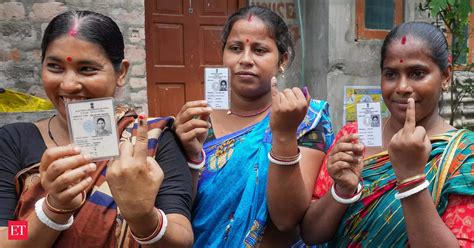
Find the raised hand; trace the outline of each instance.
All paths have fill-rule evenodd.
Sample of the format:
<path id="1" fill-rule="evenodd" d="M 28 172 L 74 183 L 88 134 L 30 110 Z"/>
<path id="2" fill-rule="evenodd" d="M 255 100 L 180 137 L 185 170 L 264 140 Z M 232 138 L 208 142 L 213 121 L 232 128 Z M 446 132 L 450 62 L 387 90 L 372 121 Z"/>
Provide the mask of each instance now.
<path id="1" fill-rule="evenodd" d="M 389 144 L 388 151 L 391 162 L 395 173 L 398 179 L 402 180 L 409 177 L 423 173 L 427 161 L 432 148 L 430 141 L 424 128 L 420 126 L 416 126 L 416 120 L 414 99 L 410 98 L 408 101 L 408 106 L 406 112 L 406 118 L 404 126 L 393 136 Z"/>
<path id="2" fill-rule="evenodd" d="M 192 101 L 185 104 L 177 115 L 176 120 L 174 125 L 175 131 L 181 142 L 186 152 L 188 158 L 194 159 L 199 157 L 201 154 L 201 150 L 207 136 L 207 133 L 210 126 L 208 120 L 212 110 L 207 104 L 206 101 Z"/>
<path id="3" fill-rule="evenodd" d="M 120 209 L 121 213 L 126 220 L 138 219 L 151 213 L 154 209 L 155 200 L 164 177 L 162 169 L 152 157 L 147 156 L 148 144 L 148 132 L 146 117 L 140 114 L 135 145 L 133 145 L 128 141 L 122 141 L 120 145 L 120 158 L 112 162 L 107 169 L 106 180 L 110 187 L 113 197 Z"/>
<path id="4" fill-rule="evenodd" d="M 347 134 L 340 138 L 330 151 L 327 163 L 328 172 L 336 185 L 337 191 L 349 196 L 354 193 L 360 180 L 363 167 L 363 154 L 364 146 L 358 142 L 358 134 Z"/>
<path id="5" fill-rule="evenodd" d="M 295 87 L 291 89 L 286 89 L 281 92 L 278 91 L 276 78 L 272 77 L 272 106 L 270 120 L 270 125 L 273 133 L 278 135 L 288 133 L 295 135 L 299 125 L 306 115 L 311 97 L 308 93 L 304 94 L 300 88 Z"/>
<path id="6" fill-rule="evenodd" d="M 91 157 L 80 154 L 80 149 L 70 145 L 68 146 L 63 146 L 50 148 L 46 150 L 42 157 L 40 164 L 40 170 L 41 184 L 45 192 L 49 194 L 48 199 L 49 204 L 58 209 L 73 209 L 79 206 L 83 199 L 82 193 L 92 182 L 92 178 L 88 175 L 92 172 L 96 170 L 96 165 L 91 162 Z"/>

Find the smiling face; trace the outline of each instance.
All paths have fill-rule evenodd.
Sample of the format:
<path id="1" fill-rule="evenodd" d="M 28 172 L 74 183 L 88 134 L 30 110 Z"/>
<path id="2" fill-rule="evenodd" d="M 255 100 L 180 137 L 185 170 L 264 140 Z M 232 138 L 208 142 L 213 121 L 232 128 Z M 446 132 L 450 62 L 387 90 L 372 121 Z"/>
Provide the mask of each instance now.
<path id="1" fill-rule="evenodd" d="M 253 99 L 260 97 L 271 92 L 271 78 L 278 73 L 278 68 L 281 63 L 286 64 L 288 59 L 286 55 L 280 57 L 276 43 L 270 34 L 269 30 L 262 20 L 255 16 L 251 20 L 245 19 L 241 19 L 235 22 L 228 36 L 223 52 L 223 64 L 231 69 L 232 86 L 233 94 L 237 94 L 243 97 Z"/>
<path id="2" fill-rule="evenodd" d="M 65 102 L 104 97 L 113 97 L 117 86 L 123 86 L 128 67 L 128 61 L 123 60 L 120 72 L 115 71 L 113 66 L 104 51 L 99 45 L 77 38 L 65 35 L 51 42 L 46 50 L 42 67 L 42 79 L 45 91 L 49 98 L 53 103 L 61 116 L 65 119 Z"/>
<path id="3" fill-rule="evenodd" d="M 449 83 L 450 67 L 446 72 L 442 72 L 439 67 L 430 56 L 429 52 L 424 43 L 407 36 L 403 42 L 395 40 L 387 47 L 387 51 L 382 70 L 382 92 L 384 101 L 391 113 L 391 116 L 400 123 L 404 123 L 408 97 L 415 99 L 416 117 L 417 122 L 428 120 L 435 115 L 439 115 L 438 110 L 438 103 L 442 88 L 442 86 Z"/>

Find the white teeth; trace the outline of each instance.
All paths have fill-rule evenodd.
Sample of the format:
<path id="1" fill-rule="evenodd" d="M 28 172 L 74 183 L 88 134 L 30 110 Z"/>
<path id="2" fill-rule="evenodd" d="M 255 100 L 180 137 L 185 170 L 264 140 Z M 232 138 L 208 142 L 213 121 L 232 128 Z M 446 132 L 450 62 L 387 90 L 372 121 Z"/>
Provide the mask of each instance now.
<path id="1" fill-rule="evenodd" d="M 71 102 L 80 101 L 85 99 L 86 98 L 80 97 L 81 98 L 76 98 L 62 97 L 64 102 L 66 103 Z"/>

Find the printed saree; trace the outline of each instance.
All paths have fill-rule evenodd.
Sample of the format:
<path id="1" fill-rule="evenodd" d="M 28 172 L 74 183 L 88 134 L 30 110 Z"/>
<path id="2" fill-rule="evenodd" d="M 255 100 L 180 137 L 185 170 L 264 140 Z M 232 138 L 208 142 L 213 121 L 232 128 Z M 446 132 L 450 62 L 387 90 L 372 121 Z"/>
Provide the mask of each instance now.
<path id="1" fill-rule="evenodd" d="M 349 207 L 342 219 L 336 234 L 332 241 L 328 243 L 328 247 L 369 247 L 373 246 L 388 247 L 404 247 L 408 244 L 408 240 L 402 208 L 400 200 L 393 198 L 396 192 L 395 187 L 396 179 L 386 150 L 365 159 L 365 163 L 362 175 L 365 185 L 361 199 Z M 440 216 L 444 213 L 448 205 L 448 196 L 453 195 L 474 195 L 474 170 L 473 165 L 474 133 L 466 130 L 454 130 L 431 137 L 432 149 L 428 162 L 425 167 L 425 172 L 430 183 L 429 190 Z M 354 133 L 354 126 L 352 130 L 348 129 L 348 133 Z M 320 176 L 324 177 L 324 171 Z"/>
<path id="2" fill-rule="evenodd" d="M 269 125 L 269 114 L 263 120 L 254 125 L 220 138 L 204 143 L 204 149 L 206 153 L 206 165 L 201 172 L 197 194 L 194 204 L 192 225 L 195 237 L 194 247 L 257 247 L 264 233 L 267 222 L 268 214 L 266 199 L 266 192 L 267 174 L 269 162 L 267 155 L 271 148 L 271 131 Z M 324 126 L 326 147 L 332 143 L 333 135 L 328 110 L 328 104 L 323 101 L 312 100 L 306 116 L 298 128 L 298 139 L 313 129 L 320 123 Z"/>
<path id="3" fill-rule="evenodd" d="M 101 161 L 96 163 L 97 169 L 93 176 L 93 186 L 87 190 L 87 200 L 80 210 L 74 214 L 74 223 L 71 228 L 61 233 L 54 245 L 56 247 L 139 247 L 135 240 L 130 236 L 126 222 L 121 216 L 105 178 L 108 161 Z M 30 213 L 34 211 L 34 205 L 37 200 L 45 196 L 45 192 L 41 186 L 39 178 L 39 163 L 17 174 L 17 192 L 20 197 L 15 213 L 16 219 L 25 219 Z M 135 111 L 128 111 L 124 106 L 118 106 L 116 112 L 116 119 L 119 120 L 117 127 L 120 139 L 127 139 L 134 143 L 135 141 L 136 130 L 138 126 L 134 120 L 136 117 Z M 160 136 L 164 129 L 171 126 L 173 119 L 169 117 L 165 118 L 148 119 L 148 155 L 154 157 L 157 150 Z"/>

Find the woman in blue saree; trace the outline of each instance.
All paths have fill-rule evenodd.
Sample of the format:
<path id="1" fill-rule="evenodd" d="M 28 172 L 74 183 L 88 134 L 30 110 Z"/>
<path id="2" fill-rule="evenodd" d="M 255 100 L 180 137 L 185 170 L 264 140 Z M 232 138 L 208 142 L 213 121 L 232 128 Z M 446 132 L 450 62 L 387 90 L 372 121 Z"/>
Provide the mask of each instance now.
<path id="1" fill-rule="evenodd" d="M 356 124 L 348 124 L 340 131 L 319 176 L 315 191 L 319 199 L 313 202 L 306 213 L 301 225 L 303 239 L 311 244 L 328 242 L 329 247 L 472 247 L 474 243 L 474 234 L 472 220 L 474 216 L 474 171 L 473 166 L 474 132 L 462 129 L 458 130 L 446 123 L 439 114 L 438 103 L 441 92 L 447 89 L 451 73 L 451 66 L 448 61 L 448 45 L 442 32 L 430 23 L 412 22 L 403 24 L 391 31 L 385 39 L 381 53 L 382 91 L 384 101 L 392 115 L 383 123 L 383 147 L 369 147 L 365 149 L 358 139 Z M 322 193 L 329 187 L 323 183 L 326 174 L 330 176 L 330 193 Z"/>
<path id="2" fill-rule="evenodd" d="M 288 247 L 300 241 L 297 225 L 311 199 L 311 193 L 321 162 L 333 137 L 328 111 L 328 103 L 311 99 L 306 89 L 293 88 L 278 92 L 275 75 L 282 74 L 293 58 L 294 53 L 287 26 L 280 17 L 268 9 L 254 6 L 241 9 L 229 17 L 225 25 L 222 37 L 223 45 L 223 62 L 230 70 L 231 105 L 230 110 L 211 110 L 204 101 L 187 102 L 178 115 L 175 126 L 176 131 L 181 140 L 198 183 L 192 215 L 193 230 L 195 237 L 195 247 Z"/>

